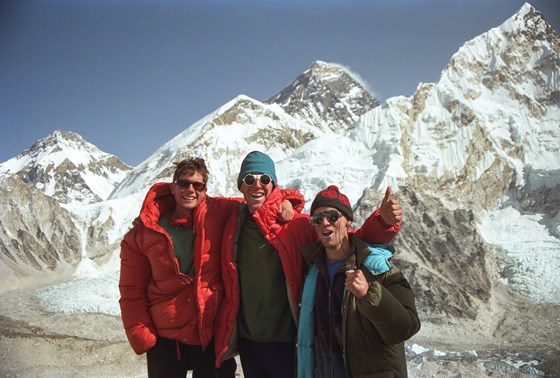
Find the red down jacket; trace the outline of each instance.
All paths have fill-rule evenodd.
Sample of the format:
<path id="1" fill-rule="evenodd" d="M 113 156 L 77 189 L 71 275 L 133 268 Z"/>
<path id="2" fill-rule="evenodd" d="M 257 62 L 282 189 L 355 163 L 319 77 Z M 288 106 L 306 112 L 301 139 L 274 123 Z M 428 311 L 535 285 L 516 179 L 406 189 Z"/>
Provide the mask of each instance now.
<path id="1" fill-rule="evenodd" d="M 294 318 L 297 326 L 298 308 L 304 277 L 305 264 L 300 251 L 300 247 L 318 240 L 314 228 L 309 224 L 309 214 L 295 214 L 294 218 L 290 223 L 280 224 L 276 221 L 278 210 L 282 197 L 276 187 L 263 204 L 253 215 L 263 234 L 271 245 L 278 251 L 286 279 L 286 284 L 288 288 L 288 298 Z M 239 307 L 240 292 L 236 258 L 237 254 L 236 245 L 240 230 L 240 207 L 231 213 L 232 218 L 226 222 L 224 238 L 222 244 L 222 272 L 226 294 L 217 318 L 215 335 L 216 365 L 220 365 L 221 361 L 234 355 L 237 351 L 235 329 Z M 364 223 L 360 229 L 352 231 L 368 242 L 384 244 L 390 243 L 400 229 L 400 222 L 387 228 L 380 220 L 380 213 L 377 209 Z"/>

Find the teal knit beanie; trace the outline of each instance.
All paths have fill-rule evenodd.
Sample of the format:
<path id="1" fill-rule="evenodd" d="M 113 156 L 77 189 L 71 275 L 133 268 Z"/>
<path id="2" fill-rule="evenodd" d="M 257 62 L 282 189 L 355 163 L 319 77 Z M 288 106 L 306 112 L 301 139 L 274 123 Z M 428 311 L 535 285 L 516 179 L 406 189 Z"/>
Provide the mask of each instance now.
<path id="1" fill-rule="evenodd" d="M 275 165 L 272 159 L 267 155 L 261 152 L 257 151 L 252 151 L 245 157 L 241 165 L 241 166 L 237 181 L 238 187 L 239 189 L 241 186 L 242 180 L 247 174 L 252 173 L 262 174 L 266 173 L 270 176 L 275 186 L 277 183 L 277 179 L 275 169 Z"/>

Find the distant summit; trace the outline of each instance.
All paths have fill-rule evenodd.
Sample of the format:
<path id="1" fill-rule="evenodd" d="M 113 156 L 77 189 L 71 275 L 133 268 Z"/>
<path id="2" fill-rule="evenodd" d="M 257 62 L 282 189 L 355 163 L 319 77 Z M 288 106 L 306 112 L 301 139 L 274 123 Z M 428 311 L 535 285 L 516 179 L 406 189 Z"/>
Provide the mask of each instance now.
<path id="1" fill-rule="evenodd" d="M 278 104 L 289 114 L 298 119 L 325 130 L 325 132 L 343 132 L 353 127 L 361 115 L 379 105 L 379 103 L 350 72 L 341 65 L 318 61 L 313 64 L 293 82 L 280 92 L 270 98 L 265 102 Z"/>

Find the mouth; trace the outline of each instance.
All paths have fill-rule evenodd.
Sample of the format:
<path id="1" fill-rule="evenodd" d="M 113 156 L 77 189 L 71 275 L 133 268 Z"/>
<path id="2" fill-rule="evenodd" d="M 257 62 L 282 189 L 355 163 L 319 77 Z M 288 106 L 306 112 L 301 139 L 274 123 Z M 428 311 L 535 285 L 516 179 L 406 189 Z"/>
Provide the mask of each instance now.
<path id="1" fill-rule="evenodd" d="M 264 193 L 252 193 L 251 192 L 250 197 L 256 200 L 260 200 L 264 197 Z"/>
<path id="2" fill-rule="evenodd" d="M 185 201 L 189 201 L 196 200 L 196 196 L 192 195 L 183 195 L 182 194 L 181 199 Z"/>
<path id="3" fill-rule="evenodd" d="M 321 234 L 322 234 L 323 237 L 330 237 L 333 233 L 333 231 L 331 230 L 326 229 L 324 230 L 323 230 Z"/>

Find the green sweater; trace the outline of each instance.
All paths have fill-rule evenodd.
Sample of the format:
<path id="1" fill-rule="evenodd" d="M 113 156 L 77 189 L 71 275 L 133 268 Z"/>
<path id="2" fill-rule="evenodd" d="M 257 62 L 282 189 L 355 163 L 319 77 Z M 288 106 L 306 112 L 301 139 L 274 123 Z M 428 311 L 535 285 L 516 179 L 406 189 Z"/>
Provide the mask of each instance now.
<path id="1" fill-rule="evenodd" d="M 296 331 L 288 300 L 286 280 L 279 255 L 275 248 L 269 244 L 251 215 L 248 215 L 241 229 L 238 247 L 238 256 L 237 260 L 240 286 L 240 305 L 238 321 L 239 337 L 258 342 L 294 342 Z"/>
<path id="2" fill-rule="evenodd" d="M 173 226 L 169 224 L 168 215 L 170 214 L 166 214 L 158 219 L 158 224 L 169 234 L 173 242 L 173 246 L 174 252 L 179 264 L 180 270 L 183 274 L 193 277 L 195 273 L 194 268 L 194 235 L 192 227 Z"/>

